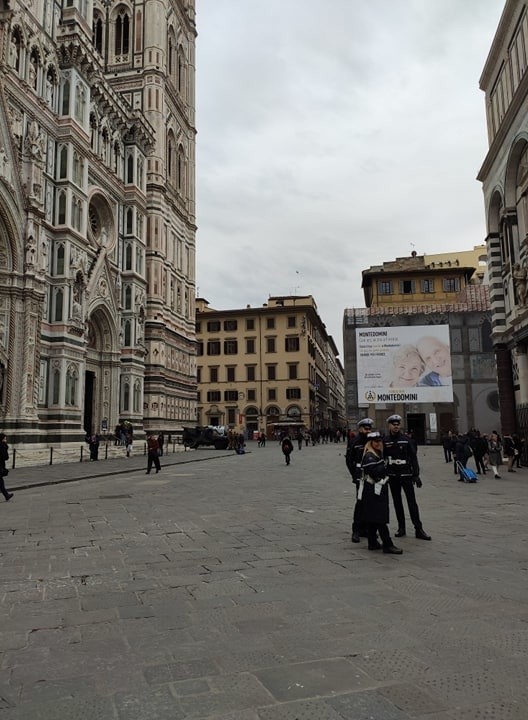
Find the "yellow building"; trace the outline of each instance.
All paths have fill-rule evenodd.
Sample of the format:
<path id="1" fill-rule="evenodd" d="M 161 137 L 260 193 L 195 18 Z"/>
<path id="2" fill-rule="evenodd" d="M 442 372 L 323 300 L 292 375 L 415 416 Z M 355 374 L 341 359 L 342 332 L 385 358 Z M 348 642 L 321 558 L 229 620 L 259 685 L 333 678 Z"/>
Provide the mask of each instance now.
<path id="1" fill-rule="evenodd" d="M 196 316 L 198 400 L 197 424 L 202 425 L 225 425 L 246 431 L 250 438 L 255 431 L 264 430 L 271 437 L 275 430 L 282 428 L 298 428 L 315 429 L 344 427 L 344 373 L 334 341 L 327 333 L 312 296 L 270 297 L 262 307 L 248 306 L 244 309 L 216 310 L 209 307 L 208 300 L 196 298 Z"/>
<path id="2" fill-rule="evenodd" d="M 426 256 L 414 252 L 408 257 L 404 257 L 368 268 L 362 272 L 362 286 L 367 307 L 414 305 L 419 306 L 441 303 L 453 303 L 458 295 L 467 285 L 481 282 L 486 268 L 479 263 L 485 252 L 485 247 L 478 254 L 473 251 L 475 257 L 466 257 L 466 253 L 449 253 Z"/>

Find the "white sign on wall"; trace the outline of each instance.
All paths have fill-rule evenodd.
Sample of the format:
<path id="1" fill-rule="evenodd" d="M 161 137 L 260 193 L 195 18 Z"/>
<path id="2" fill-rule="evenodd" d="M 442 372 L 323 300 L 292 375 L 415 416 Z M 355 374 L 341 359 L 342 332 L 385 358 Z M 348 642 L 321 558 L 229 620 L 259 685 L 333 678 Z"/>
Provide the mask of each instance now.
<path id="1" fill-rule="evenodd" d="M 409 402 L 414 403 L 453 402 L 451 358 L 448 325 L 436 325 L 434 326 L 417 326 L 362 328 L 356 328 L 358 390 L 358 403 L 380 403 Z"/>

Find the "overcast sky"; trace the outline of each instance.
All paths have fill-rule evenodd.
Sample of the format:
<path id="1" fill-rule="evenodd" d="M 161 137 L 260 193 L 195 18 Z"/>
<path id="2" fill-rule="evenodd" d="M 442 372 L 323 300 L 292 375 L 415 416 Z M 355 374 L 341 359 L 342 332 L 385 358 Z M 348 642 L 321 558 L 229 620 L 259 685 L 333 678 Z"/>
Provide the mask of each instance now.
<path id="1" fill-rule="evenodd" d="M 475 179 L 488 147 L 483 94 L 477 85 L 504 5 L 504 0 L 197 0 L 197 283 L 199 295 L 219 309 L 261 306 L 270 295 L 313 294 L 323 321 L 341 350 L 343 309 L 364 306 L 360 271 L 416 250 L 420 254 L 472 248 L 486 238 L 481 185 Z"/>

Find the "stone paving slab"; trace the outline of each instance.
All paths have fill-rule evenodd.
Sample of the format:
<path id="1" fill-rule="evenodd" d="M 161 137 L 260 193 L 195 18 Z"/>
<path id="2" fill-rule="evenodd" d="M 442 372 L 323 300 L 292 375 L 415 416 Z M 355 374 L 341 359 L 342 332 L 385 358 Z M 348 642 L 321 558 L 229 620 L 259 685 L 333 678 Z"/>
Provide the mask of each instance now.
<path id="1" fill-rule="evenodd" d="M 487 474 L 475 486 L 458 483 L 439 448 L 420 449 L 424 486 L 417 494 L 425 528 L 434 538 L 429 544 L 409 536 L 398 541 L 405 553 L 398 557 L 369 552 L 365 542 L 352 546 L 349 535 L 354 492 L 344 464 L 344 445 L 328 445 L 296 451 L 287 469 L 278 446 L 270 445 L 242 456 L 205 450 L 165 457 L 161 474 L 145 476 L 144 458 L 54 466 L 35 473 L 23 468 L 9 472 L 8 483 L 16 496 L 0 508 L 0 720 L 66 720 L 80 718 L 111 720 L 395 720 L 519 720 L 527 718 L 528 608 L 526 604 L 528 468 L 497 481 Z"/>

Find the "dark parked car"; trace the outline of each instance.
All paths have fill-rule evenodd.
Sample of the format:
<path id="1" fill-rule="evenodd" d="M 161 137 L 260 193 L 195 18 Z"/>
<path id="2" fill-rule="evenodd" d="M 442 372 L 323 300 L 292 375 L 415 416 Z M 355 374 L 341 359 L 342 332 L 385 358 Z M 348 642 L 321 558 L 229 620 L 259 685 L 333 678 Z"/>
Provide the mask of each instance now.
<path id="1" fill-rule="evenodd" d="M 228 445 L 228 437 L 216 427 L 208 426 L 204 427 L 183 427 L 183 444 L 187 447 L 195 449 L 201 445 L 206 446 L 214 446 L 215 449 L 220 450 L 226 449 Z"/>

